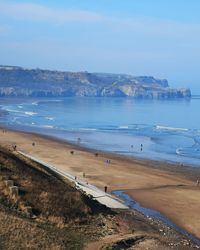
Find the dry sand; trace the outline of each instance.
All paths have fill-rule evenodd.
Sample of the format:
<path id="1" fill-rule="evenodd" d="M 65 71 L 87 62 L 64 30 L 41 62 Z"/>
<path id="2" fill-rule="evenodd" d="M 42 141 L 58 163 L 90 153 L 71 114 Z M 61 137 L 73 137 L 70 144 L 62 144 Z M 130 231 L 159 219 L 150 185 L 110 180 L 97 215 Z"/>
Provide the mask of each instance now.
<path id="1" fill-rule="evenodd" d="M 84 178 L 90 183 L 102 189 L 107 185 L 109 192 L 116 190 L 128 190 L 128 194 L 133 197 L 141 204 L 146 207 L 155 209 L 168 217 L 176 224 L 196 236 L 200 238 L 200 218 L 199 214 L 200 204 L 200 187 L 196 187 L 196 182 L 197 176 L 200 172 L 198 169 L 189 168 L 153 161 L 133 159 L 121 156 L 99 152 L 99 156 L 95 156 L 95 151 L 88 150 L 53 139 L 28 133 L 22 133 L 10 131 L 4 133 L 0 130 L 0 144 L 6 146 L 10 146 L 14 143 L 17 143 L 17 149 L 29 154 L 72 174 L 82 179 Z M 108 159 L 111 161 L 109 164 L 105 161 Z M 31 146 L 34 141 L 36 146 Z M 70 154 L 73 149 L 74 154 Z M 82 176 L 85 172 L 85 177 Z"/>

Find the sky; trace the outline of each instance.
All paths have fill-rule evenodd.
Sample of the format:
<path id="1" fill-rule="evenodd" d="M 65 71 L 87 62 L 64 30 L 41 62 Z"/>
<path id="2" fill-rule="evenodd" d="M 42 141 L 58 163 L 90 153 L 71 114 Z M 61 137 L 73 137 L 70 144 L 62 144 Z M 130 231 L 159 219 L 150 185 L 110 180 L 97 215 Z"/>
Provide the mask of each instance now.
<path id="1" fill-rule="evenodd" d="M 107 72 L 114 73 L 125 73 L 135 75 L 153 76 L 157 78 L 167 79 L 172 87 L 190 87 L 193 94 L 200 94 L 200 10 L 200 0 L 81 0 L 30 0 L 24 1 L 0 0 L 0 65 L 13 65 L 31 68 L 39 68 L 72 71 Z"/>

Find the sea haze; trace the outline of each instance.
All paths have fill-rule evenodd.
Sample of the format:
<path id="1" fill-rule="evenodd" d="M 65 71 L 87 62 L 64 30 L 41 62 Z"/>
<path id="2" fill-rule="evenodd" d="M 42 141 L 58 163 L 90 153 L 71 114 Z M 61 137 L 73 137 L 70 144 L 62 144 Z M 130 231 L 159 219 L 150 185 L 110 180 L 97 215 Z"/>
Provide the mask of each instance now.
<path id="1" fill-rule="evenodd" d="M 1 111 L 0 120 L 1 125 L 14 128 L 20 130 L 36 132 L 53 136 L 77 143 L 80 137 L 80 144 L 86 147 L 109 151 L 135 157 L 171 161 L 181 164 L 200 165 L 200 124 L 199 109 L 200 99 L 197 98 L 189 100 L 168 100 L 164 101 L 154 100 L 136 100 L 129 98 L 84 98 L 36 98 L 32 99 L 2 98 L 0 102 Z M 143 146 L 141 151 L 141 143 Z"/>

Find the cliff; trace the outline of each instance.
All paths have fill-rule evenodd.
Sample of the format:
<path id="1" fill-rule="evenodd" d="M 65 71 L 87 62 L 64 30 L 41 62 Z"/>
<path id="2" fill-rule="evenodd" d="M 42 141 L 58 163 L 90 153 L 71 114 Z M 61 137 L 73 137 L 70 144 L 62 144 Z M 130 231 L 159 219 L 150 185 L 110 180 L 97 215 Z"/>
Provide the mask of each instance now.
<path id="1" fill-rule="evenodd" d="M 75 96 L 114 97 L 125 97 L 129 96 L 135 98 L 165 99 L 174 98 L 190 98 L 191 94 L 190 89 L 177 89 L 169 87 L 167 80 L 160 80 L 150 76 L 143 76 L 137 77 L 129 75 L 121 74 L 96 73 L 80 72 L 69 72 L 55 71 L 36 69 L 27 69 L 19 67 L 7 66 L 0 66 L 0 96 L 41 97 Z"/>

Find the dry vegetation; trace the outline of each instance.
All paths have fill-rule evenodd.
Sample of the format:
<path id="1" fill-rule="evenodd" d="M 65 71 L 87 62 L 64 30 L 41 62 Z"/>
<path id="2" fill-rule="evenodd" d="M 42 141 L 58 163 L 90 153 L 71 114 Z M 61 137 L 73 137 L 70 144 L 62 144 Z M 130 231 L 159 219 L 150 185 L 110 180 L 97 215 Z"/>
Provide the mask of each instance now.
<path id="1" fill-rule="evenodd" d="M 35 163 L 29 162 L 24 159 L 20 159 L 12 153 L 4 149 L 0 154 L 0 249 L 81 249 L 85 241 L 98 238 L 103 233 L 105 225 L 104 220 L 112 217 L 112 213 L 103 206 L 98 206 L 81 193 L 75 190 L 69 183 Z M 10 191 L 11 185 L 19 188 L 19 194 L 13 194 Z"/>
<path id="2" fill-rule="evenodd" d="M 103 249 L 164 249 L 190 249 L 194 246 L 186 241 L 184 241 L 182 237 L 178 236 L 169 230 L 161 227 L 133 210 L 113 211 L 88 198 L 88 197 L 78 191 L 68 182 L 53 172 L 40 165 L 18 155 L 16 152 L 0 147 L 0 249 L 12 250 L 15 249 L 46 249 L 50 250 L 63 249 L 84 249 L 90 250 Z"/>

